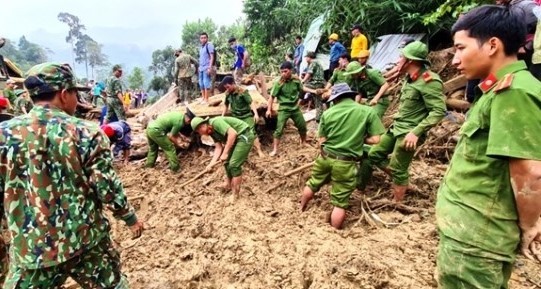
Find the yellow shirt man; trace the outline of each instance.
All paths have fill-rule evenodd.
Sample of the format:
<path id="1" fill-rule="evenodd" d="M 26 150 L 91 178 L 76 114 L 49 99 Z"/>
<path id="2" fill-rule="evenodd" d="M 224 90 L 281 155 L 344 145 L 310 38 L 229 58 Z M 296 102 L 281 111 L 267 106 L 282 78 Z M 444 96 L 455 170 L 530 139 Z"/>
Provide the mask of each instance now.
<path id="1" fill-rule="evenodd" d="M 368 50 L 368 41 L 365 35 L 361 34 L 358 35 L 352 38 L 351 51 L 351 57 L 353 58 L 358 57 L 359 53 L 363 50 Z"/>

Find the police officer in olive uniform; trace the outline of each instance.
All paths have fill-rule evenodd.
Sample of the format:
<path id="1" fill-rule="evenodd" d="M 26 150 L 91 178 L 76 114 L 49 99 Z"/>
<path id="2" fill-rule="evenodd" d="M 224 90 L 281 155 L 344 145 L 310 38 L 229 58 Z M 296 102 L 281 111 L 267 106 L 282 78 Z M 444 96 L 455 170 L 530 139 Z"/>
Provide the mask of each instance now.
<path id="1" fill-rule="evenodd" d="M 443 93 L 443 84 L 439 76 L 426 68 L 429 63 L 426 59 L 428 52 L 427 46 L 423 42 L 415 41 L 403 48 L 399 63 L 400 71 L 406 75 L 401 91 L 399 108 L 393 123 L 377 145 L 371 148 L 368 156 L 368 160 L 364 161 L 360 176 L 359 189 L 364 190 L 371 175 L 373 165 L 378 166 L 392 176 L 394 201 L 401 201 L 405 195 L 409 182 L 409 166 L 413 158 L 416 147 L 422 143 L 428 130 L 439 122 L 446 115 L 445 97 Z M 390 160 L 387 158 L 391 155 Z"/>
<path id="2" fill-rule="evenodd" d="M 321 153 L 316 160 L 312 170 L 311 176 L 302 192 L 300 208 L 304 210 L 307 204 L 321 187 L 327 183 L 332 182 L 330 197 L 333 208 L 330 221 L 332 226 L 340 229 L 346 216 L 346 210 L 349 205 L 350 194 L 355 190 L 357 181 L 358 163 L 363 154 L 363 143 L 372 144 L 377 144 L 385 130 L 383 125 L 373 110 L 366 106 L 363 106 L 353 101 L 357 93 L 350 90 L 348 84 L 342 83 L 333 86 L 328 102 L 334 102 L 333 106 L 323 113 L 319 127 L 318 134 L 320 138 Z"/>
<path id="3" fill-rule="evenodd" d="M 517 60 L 519 48 L 526 36 L 526 27 L 522 10 L 486 5 L 472 10 L 459 19 L 452 29 L 456 51 L 453 62 L 467 79 L 482 79 L 476 90 L 475 98 L 467 118 L 460 131 L 460 138 L 447 172 L 441 184 L 436 205 L 436 217 L 440 238 L 437 259 L 439 288 L 447 289 L 464 288 L 509 288 L 508 282 L 512 272 L 518 249 L 529 259 L 541 261 L 541 253 L 537 247 L 541 238 L 541 158 L 541 83 L 527 69 L 525 62 Z"/>

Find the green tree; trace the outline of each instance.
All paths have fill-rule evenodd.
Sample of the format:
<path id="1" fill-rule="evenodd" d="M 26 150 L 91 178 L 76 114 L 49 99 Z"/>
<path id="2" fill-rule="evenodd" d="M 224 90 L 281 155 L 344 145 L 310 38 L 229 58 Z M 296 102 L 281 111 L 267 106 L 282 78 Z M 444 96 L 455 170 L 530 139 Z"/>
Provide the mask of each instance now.
<path id="1" fill-rule="evenodd" d="M 442 4 L 434 11 L 424 16 L 423 19 L 424 24 L 429 25 L 435 24 L 443 18 L 449 17 L 456 18 L 462 13 L 466 12 L 473 8 L 483 4 L 491 4 L 495 3 L 491 0 L 447 0 Z"/>
<path id="2" fill-rule="evenodd" d="M 186 21 L 182 28 L 181 41 L 182 39 L 182 48 L 184 52 L 196 57 L 198 56 L 200 44 L 199 40 L 201 32 L 206 32 L 209 36 L 209 41 L 214 43 L 216 36 L 215 32 L 218 28 L 211 18 L 206 18 L 203 20 L 199 19 L 199 20 L 191 22 Z"/>
<path id="3" fill-rule="evenodd" d="M 162 77 L 158 76 L 154 76 L 150 82 L 148 89 L 150 91 L 154 91 L 158 93 L 158 94 L 162 94 L 166 92 L 169 85 L 169 83 Z"/>
<path id="4" fill-rule="evenodd" d="M 144 83 L 144 78 L 143 71 L 141 68 L 137 67 L 135 67 L 132 71 L 130 75 L 128 77 L 129 88 L 134 89 L 141 89 Z"/>
<path id="5" fill-rule="evenodd" d="M 157 92 L 160 91 L 166 90 L 169 86 L 174 80 L 173 69 L 175 58 L 174 54 L 174 50 L 172 46 L 168 46 L 163 49 L 159 49 L 154 51 L 152 55 L 152 63 L 149 67 L 148 70 L 154 74 L 154 77 L 151 81 L 150 85 L 151 89 Z M 160 79 L 159 81 L 156 79 Z"/>
<path id="6" fill-rule="evenodd" d="M 108 65 L 108 59 L 107 55 L 102 52 L 103 45 L 98 43 L 96 41 L 92 41 L 87 44 L 88 55 L 88 64 L 91 68 L 91 71 L 92 79 L 95 79 L 94 76 L 95 69 L 99 67 L 103 67 Z"/>
<path id="7" fill-rule="evenodd" d="M 68 34 L 65 39 L 67 43 L 70 43 L 72 47 L 72 58 L 73 62 L 72 64 L 75 69 L 75 54 L 76 50 L 75 43 L 81 38 L 84 33 L 83 32 L 87 28 L 82 24 L 80 23 L 80 19 L 76 16 L 66 12 L 58 13 L 58 20 L 68 25 L 69 29 Z"/>
<path id="8" fill-rule="evenodd" d="M 0 50 L 0 54 L 8 58 L 16 63 L 19 68 L 23 71 L 27 70 L 33 66 L 48 61 L 48 54 L 47 49 L 35 43 L 28 41 L 24 35 L 19 40 L 18 44 L 14 46 L 14 42 L 10 40 L 6 40 L 5 46 Z"/>

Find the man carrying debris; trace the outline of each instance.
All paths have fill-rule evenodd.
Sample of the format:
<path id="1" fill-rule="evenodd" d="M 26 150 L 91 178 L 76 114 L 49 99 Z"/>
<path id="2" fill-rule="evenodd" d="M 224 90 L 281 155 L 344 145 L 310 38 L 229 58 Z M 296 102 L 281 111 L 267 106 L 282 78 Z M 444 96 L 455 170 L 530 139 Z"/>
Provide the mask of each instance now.
<path id="1" fill-rule="evenodd" d="M 176 172 L 180 170 L 180 166 L 176 151 L 176 144 L 183 141 L 187 141 L 187 137 L 180 133 L 184 126 L 189 126 L 194 116 L 188 109 L 185 114 L 178 111 L 168 112 L 161 115 L 155 120 L 149 123 L 146 132 L 149 148 L 147 156 L 146 167 L 154 167 L 158 154 L 158 149 L 161 148 L 164 152 L 169 163 L 169 167 L 171 171 Z"/>
<path id="2" fill-rule="evenodd" d="M 124 97 L 122 85 L 120 79 L 123 73 L 122 69 L 120 65 L 114 65 L 113 68 L 113 74 L 107 81 L 106 87 L 107 99 L 106 98 L 107 113 L 105 118 L 104 123 L 112 122 L 115 115 L 118 120 L 126 120 L 126 116 L 124 107 L 123 103 Z"/>
<path id="3" fill-rule="evenodd" d="M 192 68 L 192 63 L 196 68 L 198 65 L 198 61 L 191 56 L 185 53 L 181 49 L 177 49 L 175 52 L 176 59 L 175 60 L 174 75 L 177 82 L 179 99 L 182 102 L 186 103 L 190 101 L 190 97 L 192 84 L 192 79 L 194 72 Z"/>
<path id="4" fill-rule="evenodd" d="M 135 237 L 139 237 L 143 230 L 143 223 L 138 220 L 124 193 L 122 185 L 113 168 L 109 142 L 97 126 L 72 116 L 76 110 L 78 88 L 70 66 L 54 63 L 43 63 L 28 70 L 24 84 L 36 104 L 31 112 L 0 124 L 0 186 L 2 198 L 0 198 L 0 214 L 5 215 L 11 237 L 9 269 L 4 288 L 60 288 L 69 276 L 84 288 L 128 288 L 126 277 L 121 273 L 120 254 L 114 249 L 110 234 L 110 224 L 102 210 L 107 206 L 116 218 L 122 220 L 129 226 Z"/>
<path id="5" fill-rule="evenodd" d="M 365 67 L 361 65 L 359 62 L 353 61 L 348 66 L 345 74 L 351 77 L 351 85 L 360 93 L 356 98 L 357 102 L 372 106 L 379 118 L 382 119 L 390 103 L 389 98 L 385 95 L 390 86 L 386 81 L 379 70 Z"/>
<path id="6" fill-rule="evenodd" d="M 279 106 L 277 118 L 277 127 L 273 134 L 273 150 L 270 154 L 271 157 L 277 155 L 281 136 L 283 135 L 283 130 L 288 119 L 292 119 L 299 132 L 301 144 L 306 144 L 306 139 L 307 129 L 304 117 L 298 105 L 298 98 L 299 94 L 303 89 L 301 82 L 298 77 L 292 75 L 293 66 L 288 62 L 284 62 L 280 67 L 281 76 L 273 85 L 268 102 L 266 116 L 271 117 L 275 97 L 278 101 Z"/>
<path id="7" fill-rule="evenodd" d="M 131 148 L 131 140 L 132 142 L 131 133 L 131 129 L 129 125 L 126 121 L 119 121 L 115 122 L 111 122 L 105 125 L 100 126 L 102 130 L 109 139 L 112 145 L 114 145 L 113 150 L 113 155 L 116 157 L 122 150 L 123 154 L 124 164 L 127 165 L 129 161 L 129 159 Z"/>
<path id="8" fill-rule="evenodd" d="M 541 83 L 530 74 L 524 61 L 518 61 L 519 49 L 527 33 L 524 12 L 518 9 L 487 5 L 473 9 L 460 18 L 452 28 L 456 52 L 452 61 L 467 79 L 482 79 L 476 91 L 476 96 L 467 118 L 460 131 L 460 139 L 439 190 L 436 206 L 436 217 L 440 237 L 437 261 L 439 286 L 444 289 L 465 288 L 508 288 L 518 249 L 529 259 L 541 261 L 539 246 L 541 239 L 541 154 L 539 147 L 541 135 Z"/>
<path id="9" fill-rule="evenodd" d="M 314 164 L 311 176 L 303 190 L 300 203 L 300 210 L 304 211 L 308 203 L 324 184 L 332 182 L 330 197 L 333 208 L 330 220 L 331 225 L 337 229 L 341 228 L 346 216 L 346 210 L 349 205 L 350 194 L 355 190 L 357 182 L 358 164 L 363 154 L 363 143 L 370 144 L 377 144 L 380 140 L 380 135 L 385 132 L 385 128 L 373 110 L 366 106 L 360 105 L 353 100 L 357 93 L 350 90 L 348 84 L 342 83 L 333 86 L 329 100 L 335 104 L 322 114 L 318 132 L 321 152 Z"/>
<path id="10" fill-rule="evenodd" d="M 234 79 L 237 85 L 240 85 L 244 74 L 249 67 L 251 63 L 250 62 L 249 54 L 245 47 L 242 44 L 238 43 L 235 37 L 231 37 L 228 41 L 230 47 L 233 51 L 235 55 L 234 66 L 233 64 L 234 74 L 233 72 Z"/>
<path id="11" fill-rule="evenodd" d="M 203 119 L 199 117 L 195 117 L 191 123 L 193 130 L 201 135 L 211 136 L 215 142 L 215 149 L 211 163 L 205 168 L 210 171 L 214 165 L 219 162 L 224 162 L 226 176 L 225 183 L 222 188 L 225 192 L 233 191 L 233 196 L 238 197 L 240 192 L 240 188 L 242 181 L 242 166 L 247 159 L 252 147 L 255 137 L 253 130 L 243 121 L 233 117 L 226 117 L 223 116 L 210 119 Z"/>
<path id="12" fill-rule="evenodd" d="M 445 97 L 443 93 L 443 84 L 439 76 L 425 67 L 430 63 L 426 59 L 428 52 L 427 46 L 423 42 L 416 41 L 407 45 L 401 52 L 401 56 L 398 64 L 400 73 L 406 73 L 406 78 L 402 87 L 398 111 L 390 128 L 382 137 L 380 142 L 371 148 L 367 160 L 363 161 L 360 178 L 359 189 L 364 190 L 371 177 L 373 164 L 391 175 L 393 184 L 393 200 L 399 202 L 403 200 L 409 184 L 409 167 L 414 155 L 416 147 L 423 143 L 428 130 L 439 122 L 446 115 Z M 391 155 L 390 160 L 387 158 Z"/>
<path id="13" fill-rule="evenodd" d="M 316 111 L 316 122 L 319 122 L 322 113 L 324 109 L 324 104 L 321 95 L 317 93 L 312 93 L 316 91 L 315 90 L 324 88 L 325 84 L 324 71 L 323 67 L 315 60 L 316 56 L 315 52 L 307 52 L 305 59 L 308 64 L 306 72 L 303 79 L 301 81 L 303 84 L 303 90 L 312 94 L 314 100 Z"/>
<path id="14" fill-rule="evenodd" d="M 220 90 L 225 89 L 226 93 L 224 109 L 222 113 L 222 117 L 226 115 L 231 106 L 231 115 L 245 122 L 255 134 L 255 130 L 256 126 L 259 121 L 259 115 L 257 111 L 257 108 L 248 91 L 236 85 L 235 80 L 230 76 L 226 76 L 220 84 Z M 254 142 L 255 147 L 259 156 L 264 158 L 264 155 L 262 151 L 260 142 L 256 135 Z"/>

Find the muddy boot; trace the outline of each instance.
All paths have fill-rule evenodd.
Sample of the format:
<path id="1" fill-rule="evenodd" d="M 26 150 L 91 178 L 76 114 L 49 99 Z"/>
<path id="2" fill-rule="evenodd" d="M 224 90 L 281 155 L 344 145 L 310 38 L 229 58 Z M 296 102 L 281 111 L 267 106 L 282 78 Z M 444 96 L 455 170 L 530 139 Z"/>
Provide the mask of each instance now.
<path id="1" fill-rule="evenodd" d="M 408 186 L 406 185 L 407 186 L 394 185 L 393 183 L 393 202 L 402 202 L 403 198 L 404 199 Z"/>

